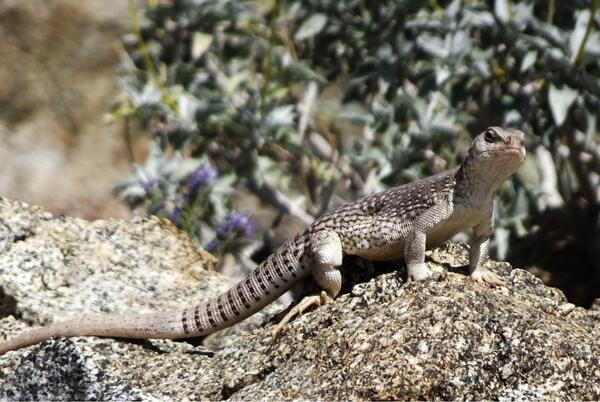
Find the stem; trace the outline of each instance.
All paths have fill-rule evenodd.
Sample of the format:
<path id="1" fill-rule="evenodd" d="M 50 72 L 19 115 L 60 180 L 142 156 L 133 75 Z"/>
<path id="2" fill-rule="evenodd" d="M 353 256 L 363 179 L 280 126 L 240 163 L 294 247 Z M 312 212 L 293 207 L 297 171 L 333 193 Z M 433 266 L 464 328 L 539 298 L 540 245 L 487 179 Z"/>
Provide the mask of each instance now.
<path id="1" fill-rule="evenodd" d="M 268 43 L 265 58 L 263 61 L 263 82 L 259 89 L 260 97 L 259 109 L 261 113 L 261 117 L 264 117 L 266 105 L 266 99 L 268 92 L 268 87 L 273 75 L 272 60 L 274 43 L 276 35 L 276 20 L 280 12 L 279 3 L 276 1 L 271 11 L 269 29 L 269 36 L 267 39 Z"/>
<path id="2" fill-rule="evenodd" d="M 585 49 L 586 44 L 592 29 L 595 14 L 597 10 L 598 6 L 598 0 L 592 0 L 590 7 L 590 14 L 588 22 L 584 36 L 582 41 L 579 47 L 575 60 L 575 64 L 579 64 L 582 60 Z"/>
<path id="3" fill-rule="evenodd" d="M 298 59 L 293 40 L 290 36 L 290 31 L 289 26 L 287 23 L 287 19 L 283 18 L 282 24 L 284 28 L 280 39 L 288 51 L 294 63 L 298 62 Z M 286 2 L 284 0 L 279 2 L 282 3 L 278 10 L 278 14 L 282 14 L 281 10 L 287 10 Z"/>
<path id="4" fill-rule="evenodd" d="M 548 24 L 552 24 L 555 11 L 555 0 L 549 0 L 548 2 L 547 21 Z"/>
<path id="5" fill-rule="evenodd" d="M 438 4 L 439 3 L 435 0 L 430 0 L 430 6 L 433 11 L 439 11 L 444 9 Z"/>
<path id="6" fill-rule="evenodd" d="M 135 0 L 129 0 L 129 12 L 130 22 L 137 39 L 138 49 L 141 54 L 145 69 L 147 70 L 150 76 L 151 81 L 156 85 L 156 87 L 162 90 L 163 86 L 158 78 L 158 75 L 155 69 L 151 59 L 146 45 L 143 39 L 136 7 L 134 1 Z"/>
<path id="7" fill-rule="evenodd" d="M 133 150 L 131 134 L 130 129 L 130 124 L 129 117 L 125 117 L 123 121 L 123 129 L 124 137 L 127 153 L 128 161 L 131 163 L 135 164 L 135 159 Z"/>

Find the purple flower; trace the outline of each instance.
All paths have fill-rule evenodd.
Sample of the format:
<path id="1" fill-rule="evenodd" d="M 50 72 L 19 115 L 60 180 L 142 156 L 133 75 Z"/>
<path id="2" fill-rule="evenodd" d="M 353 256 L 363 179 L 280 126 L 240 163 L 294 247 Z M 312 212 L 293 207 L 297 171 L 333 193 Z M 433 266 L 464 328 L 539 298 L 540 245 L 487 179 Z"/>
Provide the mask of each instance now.
<path id="1" fill-rule="evenodd" d="M 253 232 L 253 227 L 249 219 L 246 215 L 236 211 L 232 211 L 226 216 L 222 222 L 217 225 L 216 229 L 216 233 L 218 238 L 225 238 L 229 234 L 233 233 L 237 233 L 246 236 L 250 236 Z"/>
<path id="2" fill-rule="evenodd" d="M 210 166 L 206 165 L 200 165 L 195 171 L 191 173 L 188 183 L 188 187 L 190 191 L 195 191 L 213 182 L 217 179 L 218 175 L 216 170 Z"/>
<path id="3" fill-rule="evenodd" d="M 205 250 L 209 252 L 213 253 L 217 250 L 218 246 L 219 243 L 217 239 L 213 239 L 204 246 Z"/>
<path id="4" fill-rule="evenodd" d="M 158 184 L 158 180 L 154 179 L 150 179 L 152 180 L 141 180 L 141 183 L 140 183 L 144 191 L 144 192 L 148 193 L 151 190 Z"/>
<path id="5" fill-rule="evenodd" d="M 175 225 L 177 225 L 182 211 L 180 207 L 174 207 L 172 210 L 167 213 L 167 218 Z"/>

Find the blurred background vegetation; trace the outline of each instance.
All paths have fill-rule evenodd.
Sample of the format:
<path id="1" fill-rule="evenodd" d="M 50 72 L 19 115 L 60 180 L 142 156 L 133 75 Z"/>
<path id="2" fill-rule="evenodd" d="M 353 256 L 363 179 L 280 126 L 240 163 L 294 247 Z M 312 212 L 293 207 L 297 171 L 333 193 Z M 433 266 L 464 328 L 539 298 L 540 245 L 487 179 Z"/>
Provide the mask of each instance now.
<path id="1" fill-rule="evenodd" d="M 285 1 L 177 0 L 148 3 L 140 9 L 131 4 L 132 32 L 123 39 L 128 53 L 119 77 L 123 95 L 112 111 L 113 118 L 142 122 L 152 140 L 150 154 L 119 187 L 119 194 L 133 207 L 142 207 L 146 213 L 163 215 L 217 253 L 232 252 L 259 260 L 286 237 L 276 236 L 277 228 L 306 225 L 324 212 L 358 197 L 440 172 L 459 163 L 471 138 L 490 125 L 518 127 L 529 133 L 527 164 L 503 186 L 496 208 L 495 256 L 532 268 L 545 279 L 564 288 L 577 303 L 587 304 L 596 296 L 600 278 L 600 141 L 597 133 L 600 95 L 600 14 L 597 0 L 552 1 L 470 0 L 439 1 L 289 0 Z M 250 207 L 236 194 L 242 191 L 259 199 L 258 208 Z M 275 210 L 267 219 L 256 210 L 264 208 Z"/>
<path id="2" fill-rule="evenodd" d="M 561 288 L 572 302 L 586 306 L 600 296 L 600 142 L 598 133 L 600 105 L 600 0 L 454 0 L 319 1 L 315 0 L 106 0 L 58 0 L 54 2 L 6 0 L 0 3 L 0 53 L 5 61 L 0 70 L 0 155 L 6 166 L 0 177 L 0 192 L 46 206 L 51 210 L 88 217 L 128 216 L 127 209 L 106 200 L 111 187 L 133 212 L 160 215 L 189 233 L 200 244 L 221 257 L 226 274 L 242 275 L 231 266 L 252 267 L 292 234 L 325 212 L 361 196 L 438 173 L 459 163 L 472 137 L 491 125 L 518 127 L 528 133 L 528 160 L 521 170 L 503 185 L 497 204 L 493 256 L 533 271 L 547 283 Z M 52 134 L 66 152 L 30 152 L 44 147 L 41 132 Z M 50 201 L 20 190 L 46 188 Z M 103 80 L 119 86 L 113 91 L 104 90 Z M 28 169 L 31 160 L 39 161 L 35 173 Z M 116 60 L 120 62 L 116 81 L 112 75 Z"/>

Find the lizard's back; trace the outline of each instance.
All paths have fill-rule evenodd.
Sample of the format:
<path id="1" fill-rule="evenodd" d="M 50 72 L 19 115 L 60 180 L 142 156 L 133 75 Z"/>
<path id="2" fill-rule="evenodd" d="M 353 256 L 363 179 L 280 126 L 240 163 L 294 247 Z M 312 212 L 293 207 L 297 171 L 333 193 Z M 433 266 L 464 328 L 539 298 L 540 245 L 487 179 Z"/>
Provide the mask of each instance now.
<path id="1" fill-rule="evenodd" d="M 367 196 L 354 202 L 343 206 L 323 216 L 311 225 L 312 231 L 327 230 L 335 230 L 341 238 L 344 252 L 348 254 L 353 254 L 371 260 L 386 260 L 397 259 L 403 257 L 404 242 L 413 220 L 424 211 L 439 203 L 442 198 L 451 200 L 457 167 L 430 177 Z"/>

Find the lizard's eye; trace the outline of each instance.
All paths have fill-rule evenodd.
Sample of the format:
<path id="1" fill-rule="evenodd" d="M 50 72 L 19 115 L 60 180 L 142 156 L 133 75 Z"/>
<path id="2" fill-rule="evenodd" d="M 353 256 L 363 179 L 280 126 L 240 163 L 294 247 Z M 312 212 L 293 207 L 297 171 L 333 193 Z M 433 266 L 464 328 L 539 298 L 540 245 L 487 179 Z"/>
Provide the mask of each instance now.
<path id="1" fill-rule="evenodd" d="M 490 129 L 487 129 L 484 135 L 485 142 L 491 143 L 496 142 L 497 138 L 498 138 L 496 133 L 494 130 Z"/>

